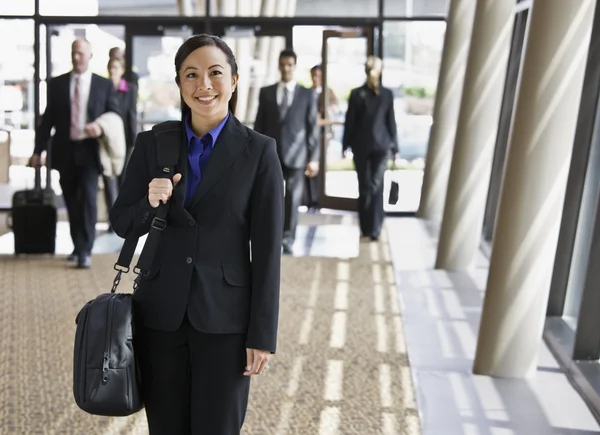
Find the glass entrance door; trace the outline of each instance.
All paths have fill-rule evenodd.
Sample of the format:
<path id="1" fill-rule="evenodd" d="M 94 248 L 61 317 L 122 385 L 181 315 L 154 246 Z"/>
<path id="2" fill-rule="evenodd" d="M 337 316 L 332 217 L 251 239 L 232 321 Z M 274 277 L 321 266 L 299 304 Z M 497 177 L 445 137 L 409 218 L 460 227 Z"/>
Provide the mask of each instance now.
<path id="1" fill-rule="evenodd" d="M 358 194 L 358 183 L 352 159 L 343 157 L 342 148 L 343 126 L 348 105 L 348 100 L 351 90 L 362 85 L 365 80 L 364 66 L 368 55 L 373 54 L 373 34 L 371 29 L 357 29 L 323 30 L 322 56 L 322 89 L 320 99 L 321 123 L 321 147 L 319 184 L 320 188 L 320 207 L 356 211 Z"/>

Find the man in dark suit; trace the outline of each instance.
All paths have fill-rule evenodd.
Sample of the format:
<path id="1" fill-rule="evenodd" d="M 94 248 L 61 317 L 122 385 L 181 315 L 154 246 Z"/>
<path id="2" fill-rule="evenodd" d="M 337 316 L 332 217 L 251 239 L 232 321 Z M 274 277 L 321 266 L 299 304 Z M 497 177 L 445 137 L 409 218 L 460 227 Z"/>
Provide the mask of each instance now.
<path id="1" fill-rule="evenodd" d="M 254 128 L 257 132 L 262 133 L 275 139 L 285 181 L 285 216 L 282 247 L 284 254 L 291 254 L 295 236 L 298 217 L 298 208 L 301 204 L 304 185 L 304 175 L 312 177 L 318 175 L 319 143 L 319 133 L 317 123 L 317 103 L 312 90 L 298 85 L 294 79 L 297 56 L 293 51 L 283 50 L 279 58 L 279 68 L 281 75 L 281 82 L 262 88 L 259 97 L 259 105 Z"/>
<path id="2" fill-rule="evenodd" d="M 75 251 L 68 258 L 72 261 L 77 260 L 77 268 L 91 268 L 91 253 L 95 237 L 95 228 L 97 220 L 97 202 L 98 178 L 101 172 L 98 138 L 102 135 L 102 130 L 94 120 L 106 112 L 119 112 L 115 89 L 110 81 L 92 73 L 89 69 L 89 63 L 92 57 L 91 45 L 84 39 L 78 39 L 72 43 L 72 56 L 73 71 L 50 80 L 47 87 L 47 107 L 37 130 L 34 153 L 30 160 L 30 166 L 39 166 L 41 162 L 40 154 L 46 150 L 52 128 L 56 129 L 52 139 L 51 164 L 60 174 L 60 182 L 69 217 L 70 229 Z"/>

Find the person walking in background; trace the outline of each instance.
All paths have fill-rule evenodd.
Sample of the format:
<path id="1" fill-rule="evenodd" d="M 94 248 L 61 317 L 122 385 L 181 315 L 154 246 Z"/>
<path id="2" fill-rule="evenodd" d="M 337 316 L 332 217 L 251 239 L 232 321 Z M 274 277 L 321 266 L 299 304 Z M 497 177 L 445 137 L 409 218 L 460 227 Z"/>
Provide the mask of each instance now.
<path id="1" fill-rule="evenodd" d="M 125 68 L 125 64 L 126 66 L 125 52 L 122 48 L 118 47 L 114 47 L 109 50 L 109 61 L 115 59 L 120 60 Z M 123 78 L 124 78 L 130 83 L 132 83 L 138 86 L 139 77 L 132 69 L 129 73 L 125 70 L 123 74 Z"/>
<path id="2" fill-rule="evenodd" d="M 298 220 L 298 208 L 301 204 L 303 192 L 305 175 L 313 178 L 319 171 L 319 135 L 317 121 L 317 109 L 316 100 L 312 91 L 299 85 L 294 79 L 297 57 L 293 51 L 283 50 L 279 57 L 280 83 L 261 88 L 259 96 L 259 104 L 254 127 L 256 131 L 275 139 L 285 181 L 285 219 L 283 232 L 282 253 L 292 254 Z"/>
<path id="3" fill-rule="evenodd" d="M 30 166 L 41 166 L 41 154 L 46 150 L 53 127 L 55 131 L 52 141 L 51 166 L 60 173 L 60 183 L 69 218 L 70 231 L 75 251 L 67 258 L 71 261 L 77 260 L 77 268 L 91 268 L 91 254 L 95 238 L 95 229 L 97 221 L 97 196 L 99 176 L 102 170 L 99 153 L 99 138 L 102 134 L 102 128 L 94 121 L 103 114 L 109 112 L 119 113 L 119 109 L 115 89 L 110 81 L 89 71 L 89 63 L 93 55 L 90 43 L 85 39 L 78 39 L 73 42 L 71 56 L 73 68 L 71 72 L 51 79 L 47 87 L 47 106 L 36 133 L 34 152 L 29 162 Z"/>
<path id="4" fill-rule="evenodd" d="M 158 177 L 164 172 L 157 162 L 157 144 L 153 131 L 139 133 L 118 197 L 109 216 L 114 229 L 120 237 L 139 237 L 148 232 L 159 204 L 169 202 L 167 225 L 161 236 L 161 247 L 148 274 L 142 277 L 133 298 L 134 346 L 140 365 L 142 392 L 150 435 L 192 434 L 237 435 L 242 427 L 249 397 L 250 377 L 268 370 L 270 355 L 275 352 L 278 320 L 283 212 L 283 178 L 274 140 L 245 127 L 234 115 L 237 97 L 238 69 L 233 53 L 223 40 L 214 35 L 195 35 L 185 41 L 175 56 L 176 81 L 181 95 L 182 121 L 167 127 L 181 136 L 181 140 L 168 145 L 181 148 L 172 179 Z"/>
<path id="5" fill-rule="evenodd" d="M 137 112 L 138 86 L 133 82 L 125 80 L 125 65 L 123 60 L 119 58 L 111 58 L 107 66 L 110 78 L 117 93 L 118 104 L 123 121 L 125 132 L 126 148 L 128 157 L 131 153 L 137 132 Z M 123 183 L 121 177 L 119 184 Z"/>
<path id="6" fill-rule="evenodd" d="M 116 91 L 119 110 L 123 123 L 124 136 L 125 142 L 125 166 L 131 153 L 137 132 L 137 102 L 138 92 L 136 84 L 126 81 L 124 77 L 125 71 L 124 61 L 119 57 L 113 57 L 109 59 L 107 66 L 109 77 Z M 122 184 L 125 170 L 118 173 L 103 171 L 104 196 L 107 212 L 110 210 L 116 198 L 118 191 L 118 187 Z M 109 226 L 109 233 L 113 229 Z"/>
<path id="7" fill-rule="evenodd" d="M 318 122 L 320 126 L 331 125 L 326 122 L 325 116 L 326 110 L 329 117 L 335 112 L 338 105 L 338 101 L 334 91 L 328 87 L 328 105 L 326 109 L 325 104 L 325 96 L 323 92 L 322 81 L 322 70 L 321 65 L 315 65 L 310 69 L 312 83 L 313 83 L 312 89 L 315 93 L 317 97 L 318 113 Z"/>
<path id="8" fill-rule="evenodd" d="M 345 158 L 351 149 L 358 179 L 359 192 L 358 205 L 360 227 L 362 236 L 367 237 L 374 241 L 378 240 L 382 227 L 384 217 L 383 198 L 383 185 L 385 173 L 390 156 L 397 160 L 399 152 L 394 107 L 394 97 L 391 90 L 381 87 L 380 82 L 382 70 L 382 60 L 375 56 L 369 56 L 365 65 L 367 79 L 364 85 L 351 91 L 345 121 L 343 140 L 343 154 Z"/>

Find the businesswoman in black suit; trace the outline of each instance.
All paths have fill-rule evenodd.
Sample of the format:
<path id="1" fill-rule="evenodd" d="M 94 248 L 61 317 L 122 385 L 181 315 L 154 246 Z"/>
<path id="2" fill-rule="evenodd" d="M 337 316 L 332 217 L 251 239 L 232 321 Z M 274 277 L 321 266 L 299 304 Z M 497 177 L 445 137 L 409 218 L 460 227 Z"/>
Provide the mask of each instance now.
<path id="1" fill-rule="evenodd" d="M 153 132 L 139 133 L 119 196 L 109 216 L 115 232 L 122 237 L 144 235 L 148 230 L 159 203 L 170 203 L 168 222 L 150 273 L 142 278 L 134 296 L 135 344 L 140 364 L 143 395 L 151 435 L 192 434 L 228 435 L 240 433 L 246 411 L 251 375 L 263 374 L 276 347 L 280 277 L 280 255 L 283 220 L 283 178 L 274 140 L 245 127 L 234 116 L 238 76 L 235 59 L 229 47 L 220 39 L 211 35 L 196 35 L 187 40 L 175 56 L 176 79 L 182 98 L 181 142 L 171 144 L 182 148 L 173 179 L 160 178 Z"/>
<path id="2" fill-rule="evenodd" d="M 134 144 L 137 132 L 137 108 L 138 88 L 135 83 L 128 81 L 124 78 L 125 70 L 125 66 L 122 60 L 118 58 L 111 58 L 107 65 L 110 78 L 117 93 L 118 103 L 121 115 L 124 125 L 127 150 L 127 155 L 130 154 Z"/>
<path id="3" fill-rule="evenodd" d="M 126 163 L 130 156 L 133 148 L 137 130 L 137 105 L 138 89 L 136 84 L 125 80 L 124 76 L 125 70 L 125 66 L 122 59 L 113 57 L 108 62 L 107 67 L 110 79 L 116 91 L 119 113 L 123 121 L 126 149 Z M 118 188 L 122 183 L 124 176 L 124 172 L 115 177 L 110 177 L 103 174 L 104 193 L 107 210 L 110 210 L 116 198 L 118 192 Z"/>
<path id="4" fill-rule="evenodd" d="M 385 217 L 383 191 L 384 178 L 388 160 L 391 156 L 396 161 L 399 157 L 399 150 L 394 109 L 394 95 L 390 89 L 382 87 L 380 83 L 383 65 L 382 60 L 375 56 L 369 56 L 365 65 L 367 79 L 364 85 L 351 91 L 346 114 L 342 148 L 344 157 L 348 156 L 349 148 L 353 153 L 353 158 L 358 180 L 359 194 L 358 201 L 359 223 L 362 237 L 368 237 L 373 241 L 378 241 Z"/>

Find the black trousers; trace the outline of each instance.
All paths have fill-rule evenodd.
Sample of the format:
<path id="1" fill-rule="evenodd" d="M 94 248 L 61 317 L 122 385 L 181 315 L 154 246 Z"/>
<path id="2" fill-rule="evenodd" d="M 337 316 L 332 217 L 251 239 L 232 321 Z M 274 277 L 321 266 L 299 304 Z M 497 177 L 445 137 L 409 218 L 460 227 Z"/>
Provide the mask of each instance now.
<path id="1" fill-rule="evenodd" d="M 305 183 L 302 204 L 310 208 L 319 208 L 319 178 L 322 177 L 321 171 L 317 176 L 311 177 L 305 176 Z"/>
<path id="2" fill-rule="evenodd" d="M 389 151 L 378 151 L 363 155 L 358 156 L 355 154 L 353 158 L 357 174 L 359 191 L 358 205 L 360 228 L 363 236 L 372 237 L 379 237 L 382 227 L 384 218 L 383 183 L 389 155 Z"/>
<path id="3" fill-rule="evenodd" d="M 142 381 L 142 393 L 149 426 L 149 435 L 239 435 L 246 412 L 249 394 L 250 378 L 243 375 L 246 364 L 245 334 L 206 334 L 193 328 L 186 316 L 180 328 L 172 333 L 143 328 L 136 329 L 134 344 L 137 358 L 139 362 Z"/>
<path id="4" fill-rule="evenodd" d="M 74 247 L 74 251 L 80 255 L 90 255 L 92 250 L 96 234 L 97 212 L 97 202 L 98 182 L 100 171 L 98 165 L 94 163 L 90 164 L 85 164 L 73 165 L 67 170 L 60 171 L 60 183 L 68 213 L 70 228 L 70 232 Z"/>
<path id="5" fill-rule="evenodd" d="M 297 223 L 298 223 L 298 208 L 301 204 L 304 187 L 304 174 L 305 168 L 289 168 L 282 166 L 283 175 L 285 182 L 284 220 L 283 235 L 283 244 L 291 246 L 295 239 Z"/>

